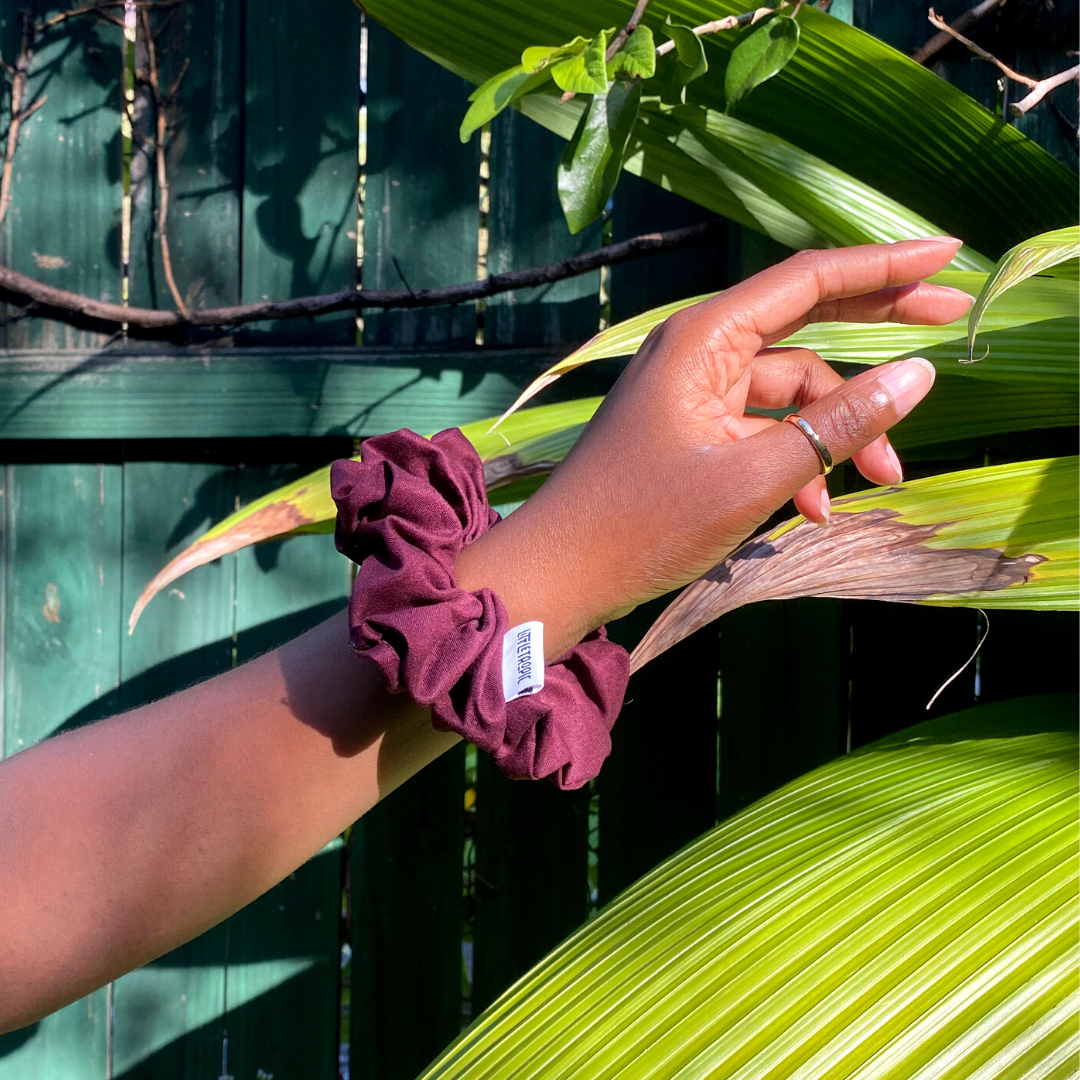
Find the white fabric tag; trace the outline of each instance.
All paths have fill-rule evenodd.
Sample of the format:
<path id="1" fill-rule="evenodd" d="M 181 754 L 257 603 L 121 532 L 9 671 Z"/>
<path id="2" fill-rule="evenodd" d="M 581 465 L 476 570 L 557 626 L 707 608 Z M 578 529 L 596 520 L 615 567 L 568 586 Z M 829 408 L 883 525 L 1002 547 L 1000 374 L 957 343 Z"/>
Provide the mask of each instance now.
<path id="1" fill-rule="evenodd" d="M 534 694 L 544 687 L 544 675 L 543 622 L 531 621 L 519 625 L 507 631 L 504 635 L 502 657 L 502 672 L 504 700 L 509 702 L 523 696 Z"/>

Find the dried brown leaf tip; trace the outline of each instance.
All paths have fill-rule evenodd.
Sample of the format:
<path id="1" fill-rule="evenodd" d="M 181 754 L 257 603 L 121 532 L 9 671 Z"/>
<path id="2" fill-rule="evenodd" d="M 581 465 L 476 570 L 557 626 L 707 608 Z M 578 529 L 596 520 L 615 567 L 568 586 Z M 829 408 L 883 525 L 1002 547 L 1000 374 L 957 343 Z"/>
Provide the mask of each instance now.
<path id="1" fill-rule="evenodd" d="M 805 521 L 748 542 L 721 564 L 687 588 L 656 621 L 631 657 L 634 671 L 704 625 L 731 610 L 753 602 L 809 596 L 917 602 L 945 596 L 996 591 L 1027 582 L 1035 566 L 1047 558 L 1035 552 L 1012 557 L 995 548 L 931 547 L 927 543 L 949 523 L 916 525 L 904 522 L 896 510 L 879 507 L 856 513 L 835 513 L 827 529 Z M 856 497 L 833 504 L 858 501 Z"/>

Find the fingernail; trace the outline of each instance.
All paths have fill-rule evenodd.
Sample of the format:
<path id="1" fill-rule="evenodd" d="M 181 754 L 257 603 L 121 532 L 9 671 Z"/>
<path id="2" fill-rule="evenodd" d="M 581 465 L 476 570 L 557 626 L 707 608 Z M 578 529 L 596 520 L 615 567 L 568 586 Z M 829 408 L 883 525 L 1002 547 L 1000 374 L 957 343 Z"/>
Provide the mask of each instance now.
<path id="1" fill-rule="evenodd" d="M 963 246 L 963 241 L 958 238 L 946 235 L 934 236 L 921 238 L 923 242 L 942 243 L 952 243 L 957 245 L 958 249 Z"/>
<path id="2" fill-rule="evenodd" d="M 823 524 L 828 524 L 831 516 L 831 501 L 827 490 L 823 490 L 821 494 L 820 503 L 820 508 L 823 519 Z"/>
<path id="3" fill-rule="evenodd" d="M 934 383 L 936 372 L 932 364 L 924 358 L 912 358 L 886 365 L 878 370 L 877 381 L 885 390 L 893 401 L 898 417 L 906 416 L 926 395 Z"/>
<path id="4" fill-rule="evenodd" d="M 974 297 L 962 289 L 946 286 L 936 285 L 935 288 L 941 291 L 948 292 L 964 299 L 969 307 L 974 301 Z"/>
<path id="5" fill-rule="evenodd" d="M 891 443 L 885 442 L 885 449 L 886 457 L 893 468 L 895 477 L 894 483 L 900 483 L 903 479 L 903 472 L 901 464 L 897 455 Z"/>

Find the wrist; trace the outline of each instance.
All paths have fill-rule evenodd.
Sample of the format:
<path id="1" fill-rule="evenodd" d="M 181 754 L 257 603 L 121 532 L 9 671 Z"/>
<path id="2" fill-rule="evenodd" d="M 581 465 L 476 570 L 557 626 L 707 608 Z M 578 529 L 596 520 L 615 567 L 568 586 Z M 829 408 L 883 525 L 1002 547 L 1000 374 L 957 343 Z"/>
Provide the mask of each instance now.
<path id="1" fill-rule="evenodd" d="M 505 606 L 511 627 L 533 619 L 544 624 L 545 658 L 549 662 L 561 656 L 612 615 L 597 585 L 603 580 L 600 568 L 590 569 L 584 546 L 571 540 L 581 535 L 573 523 L 561 518 L 558 528 L 549 524 L 555 519 L 531 509 L 528 502 L 461 552 L 454 568 L 459 587 L 467 591 L 490 588 Z"/>

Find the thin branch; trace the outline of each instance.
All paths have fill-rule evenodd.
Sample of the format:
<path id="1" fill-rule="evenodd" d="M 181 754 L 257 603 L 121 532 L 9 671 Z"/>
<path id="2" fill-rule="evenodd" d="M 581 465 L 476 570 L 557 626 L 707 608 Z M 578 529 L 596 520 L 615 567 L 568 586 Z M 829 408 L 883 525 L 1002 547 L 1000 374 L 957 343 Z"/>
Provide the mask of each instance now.
<path id="1" fill-rule="evenodd" d="M 681 248 L 706 240 L 721 227 L 721 222 L 708 222 L 666 232 L 645 234 L 550 264 L 501 274 L 463 284 L 416 290 L 343 290 L 336 293 L 210 309 L 190 310 L 186 317 L 177 311 L 125 307 L 62 290 L 0 265 L 0 300 L 23 307 L 36 303 L 35 314 L 84 328 L 107 331 L 126 324 L 130 336 L 171 340 L 191 329 L 228 327 L 261 320 L 297 318 L 363 308 L 413 308 L 467 303 L 511 290 L 549 284 L 644 255 Z"/>
<path id="2" fill-rule="evenodd" d="M 1011 104 L 1009 108 L 1011 115 L 1016 116 L 1023 115 L 1036 105 L 1048 94 L 1060 86 L 1080 78 L 1080 64 L 1072 68 L 1037 82 L 1031 92 L 1019 101 Z"/>
<path id="3" fill-rule="evenodd" d="M 10 105 L 11 115 L 4 152 L 2 173 L 0 173 L 0 225 L 4 220 L 10 204 L 14 161 L 21 128 L 23 121 L 44 103 L 44 98 L 38 99 L 27 109 L 23 110 L 22 103 L 27 84 L 30 65 L 32 61 L 35 30 L 29 12 L 23 11 L 21 15 L 22 25 L 20 52 L 15 65 L 15 73 L 12 80 Z"/>
<path id="4" fill-rule="evenodd" d="M 37 33 L 42 33 L 73 18 L 85 15 L 96 14 L 106 18 L 113 22 L 120 22 L 121 26 L 123 22 L 108 14 L 110 9 L 125 7 L 125 0 L 108 0 L 108 2 L 90 4 L 60 12 L 37 23 L 35 29 Z M 173 7 L 187 0 L 136 0 L 137 6 L 141 8 L 152 8 Z"/>
<path id="5" fill-rule="evenodd" d="M 729 16 L 700 25 L 693 28 L 693 33 L 698 36 L 735 29 L 742 26 L 754 24 L 761 19 L 776 13 L 777 9 L 765 7 L 760 7 L 737 16 Z M 675 48 L 674 40 L 668 40 L 657 47 L 656 52 L 657 56 L 664 56 Z"/>
<path id="6" fill-rule="evenodd" d="M 156 121 L 155 156 L 159 199 L 156 214 L 158 232 L 165 278 L 177 309 L 185 319 L 189 319 L 189 312 L 175 279 L 171 258 L 167 226 L 169 202 L 169 188 L 166 164 L 167 108 L 187 68 L 186 63 L 167 98 L 161 93 L 156 44 L 150 25 L 149 16 L 145 5 L 139 9 L 139 17 L 146 44 L 149 66 L 148 82 L 153 96 Z"/>
<path id="7" fill-rule="evenodd" d="M 979 21 L 1003 5 L 1006 0 L 983 0 L 979 4 L 963 13 L 949 25 L 948 30 L 940 30 L 923 45 L 912 53 L 912 58 L 915 62 L 926 65 L 955 38 L 949 30 L 963 34 Z"/>
<path id="8" fill-rule="evenodd" d="M 605 53 L 605 61 L 611 61 L 637 27 L 642 18 L 650 0 L 638 0 L 632 16 L 625 26 L 614 36 Z"/>
<path id="9" fill-rule="evenodd" d="M 982 59 L 994 65 L 1006 75 L 1011 80 L 1033 88 L 1038 85 L 1038 81 L 1028 76 L 1022 75 L 954 29 L 936 14 L 931 6 L 928 16 L 928 21 L 944 33 L 966 46 L 969 50 Z"/>

